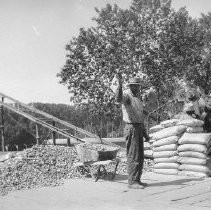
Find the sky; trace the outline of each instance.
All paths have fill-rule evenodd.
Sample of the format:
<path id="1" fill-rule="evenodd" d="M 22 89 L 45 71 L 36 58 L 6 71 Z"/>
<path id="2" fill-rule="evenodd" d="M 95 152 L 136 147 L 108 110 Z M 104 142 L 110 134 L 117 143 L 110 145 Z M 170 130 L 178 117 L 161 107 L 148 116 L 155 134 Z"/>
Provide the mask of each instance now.
<path id="1" fill-rule="evenodd" d="M 57 103 L 70 104 L 70 96 L 66 86 L 59 84 L 59 79 L 56 75 L 60 72 L 66 60 L 65 55 L 66 55 L 65 46 L 74 36 L 77 36 L 81 27 L 90 27 L 94 25 L 92 19 L 96 14 L 94 7 L 102 8 L 108 3 L 115 3 L 122 8 L 128 8 L 132 0 L 0 0 L 0 92 L 25 103 L 35 102 L 50 103 Z M 185 5 L 189 13 L 192 17 L 199 17 L 201 13 L 211 12 L 211 0 L 172 0 L 172 6 L 177 10 Z"/>

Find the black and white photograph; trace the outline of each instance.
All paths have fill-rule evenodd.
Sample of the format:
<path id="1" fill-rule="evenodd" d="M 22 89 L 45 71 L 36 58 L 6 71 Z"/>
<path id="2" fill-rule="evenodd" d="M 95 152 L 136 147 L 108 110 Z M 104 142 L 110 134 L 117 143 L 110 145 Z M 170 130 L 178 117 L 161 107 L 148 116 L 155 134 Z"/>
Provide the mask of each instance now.
<path id="1" fill-rule="evenodd" d="M 211 210 L 211 0 L 26 0 L 0 0 L 0 210 Z"/>

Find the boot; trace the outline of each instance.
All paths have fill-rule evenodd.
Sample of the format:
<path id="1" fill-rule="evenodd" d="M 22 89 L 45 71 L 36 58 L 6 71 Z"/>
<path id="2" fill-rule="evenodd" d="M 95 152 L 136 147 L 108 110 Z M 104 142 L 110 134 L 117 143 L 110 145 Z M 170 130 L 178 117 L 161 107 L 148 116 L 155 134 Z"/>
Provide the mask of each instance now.
<path id="1" fill-rule="evenodd" d="M 138 184 L 144 187 L 147 187 L 148 185 L 148 184 L 141 181 L 139 181 Z"/>
<path id="2" fill-rule="evenodd" d="M 144 189 L 144 186 L 139 184 L 139 183 L 136 182 L 132 184 L 128 184 L 128 188 L 133 189 Z"/>

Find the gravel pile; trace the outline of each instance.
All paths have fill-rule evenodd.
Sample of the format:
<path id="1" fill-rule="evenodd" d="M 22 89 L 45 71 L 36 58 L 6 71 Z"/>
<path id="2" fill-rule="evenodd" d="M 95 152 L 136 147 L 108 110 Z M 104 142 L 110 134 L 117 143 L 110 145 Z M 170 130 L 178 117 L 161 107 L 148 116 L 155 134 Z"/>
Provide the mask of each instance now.
<path id="1" fill-rule="evenodd" d="M 87 170 L 79 171 L 74 168 L 73 164 L 79 161 L 76 151 L 74 147 L 59 146 L 43 145 L 34 146 L 33 147 L 20 152 L 14 153 L 10 153 L 7 158 L 0 160 L 0 195 L 5 195 L 11 191 L 25 189 L 35 188 L 47 186 L 55 186 L 59 185 L 63 183 L 64 179 L 75 178 L 84 178 L 90 175 Z M 119 164 L 117 171 L 117 174 L 123 175 L 127 175 L 126 164 L 126 160 Z M 152 160 L 146 159 L 145 158 L 144 171 L 151 171 L 152 167 Z M 118 157 L 125 158 L 125 150 L 121 149 L 118 154 Z M 108 171 L 113 169 L 112 165 L 105 166 Z"/>
<path id="2" fill-rule="evenodd" d="M 0 166 L 0 196 L 9 193 L 7 191 L 33 188 L 43 186 L 55 186 L 61 184 L 63 179 L 72 178 L 74 173 L 72 165 L 74 161 L 77 161 L 77 155 L 74 149 L 69 147 L 55 146 L 36 146 L 17 153 L 4 162 Z"/>
<path id="3" fill-rule="evenodd" d="M 109 146 L 109 145 L 98 144 L 94 144 L 84 143 L 85 144 L 81 144 L 81 146 L 87 149 L 98 151 L 112 151 L 118 149 L 118 147 Z"/>

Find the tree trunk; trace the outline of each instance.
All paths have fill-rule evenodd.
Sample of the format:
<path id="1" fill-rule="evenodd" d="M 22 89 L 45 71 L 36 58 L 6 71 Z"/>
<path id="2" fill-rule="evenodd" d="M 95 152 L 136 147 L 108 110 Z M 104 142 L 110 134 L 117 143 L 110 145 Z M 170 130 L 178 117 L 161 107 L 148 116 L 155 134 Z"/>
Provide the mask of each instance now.
<path id="1" fill-rule="evenodd" d="M 209 92 L 209 85 L 210 87 L 209 83 L 210 77 L 211 67 L 210 63 L 208 63 L 207 68 L 205 82 L 204 91 L 205 89 L 205 94 L 208 94 Z"/>

